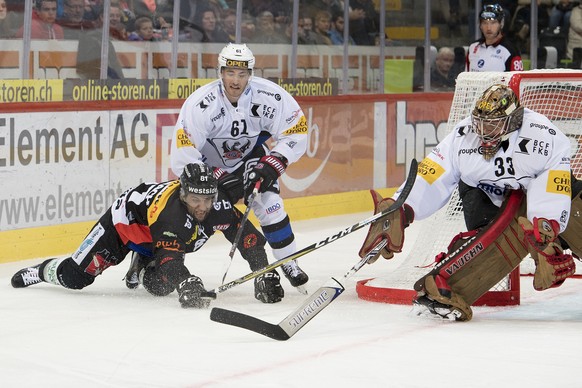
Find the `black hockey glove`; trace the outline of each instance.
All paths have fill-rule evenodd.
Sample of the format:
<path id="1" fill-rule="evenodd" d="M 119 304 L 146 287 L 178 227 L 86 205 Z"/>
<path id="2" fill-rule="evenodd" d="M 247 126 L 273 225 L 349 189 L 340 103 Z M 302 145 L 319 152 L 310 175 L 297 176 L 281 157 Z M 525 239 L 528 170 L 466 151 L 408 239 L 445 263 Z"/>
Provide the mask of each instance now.
<path id="1" fill-rule="evenodd" d="M 271 154 L 262 157 L 249 174 L 248 180 L 245 185 L 245 201 L 253 191 L 256 182 L 261 181 L 259 192 L 262 193 L 266 192 L 277 180 L 285 171 L 287 164 L 286 158 L 278 154 Z"/>
<path id="2" fill-rule="evenodd" d="M 233 174 L 229 173 L 224 170 L 220 168 L 215 168 L 213 172 L 214 177 L 218 180 L 218 189 L 226 194 L 232 204 L 236 204 L 244 195 L 244 186 L 243 182 L 240 178 Z"/>
<path id="3" fill-rule="evenodd" d="M 200 278 L 196 276 L 191 276 L 180 283 L 177 288 L 180 303 L 183 308 L 207 308 L 210 304 L 211 300 L 216 299 L 216 293 L 206 291 Z"/>

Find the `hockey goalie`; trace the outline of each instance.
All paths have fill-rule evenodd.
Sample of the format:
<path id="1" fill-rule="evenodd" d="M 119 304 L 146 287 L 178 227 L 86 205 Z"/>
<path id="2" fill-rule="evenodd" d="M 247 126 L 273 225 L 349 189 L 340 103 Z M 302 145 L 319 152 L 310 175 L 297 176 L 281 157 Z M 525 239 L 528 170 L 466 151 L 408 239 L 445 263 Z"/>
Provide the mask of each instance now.
<path id="1" fill-rule="evenodd" d="M 446 204 L 458 185 L 467 232 L 459 233 L 450 243 L 447 251 L 437 255 L 434 267 L 413 285 L 418 294 L 413 302 L 415 314 L 465 322 L 472 318 L 471 304 L 512 271 L 529 253 L 537 264 L 532 285 L 539 291 L 559 286 L 576 271 L 572 255 L 563 252 L 569 247 L 578 258 L 582 252 L 581 235 L 582 227 L 579 215 L 582 210 L 582 181 L 576 181 L 570 170 L 570 141 L 547 117 L 521 106 L 515 93 L 505 85 L 493 85 L 483 92 L 469 116 L 459 122 L 450 134 L 445 137 L 420 164 L 414 187 L 401 210 L 372 223 L 359 253 L 362 258 L 383 238 L 389 242 L 380 253 L 368 262 L 373 262 L 381 255 L 388 260 L 402 250 L 406 227 L 416 219 L 421 220 L 431 215 Z M 376 192 L 371 190 L 377 214 L 395 202 L 393 198 L 384 199 Z M 571 212 L 578 216 L 570 217 Z"/>

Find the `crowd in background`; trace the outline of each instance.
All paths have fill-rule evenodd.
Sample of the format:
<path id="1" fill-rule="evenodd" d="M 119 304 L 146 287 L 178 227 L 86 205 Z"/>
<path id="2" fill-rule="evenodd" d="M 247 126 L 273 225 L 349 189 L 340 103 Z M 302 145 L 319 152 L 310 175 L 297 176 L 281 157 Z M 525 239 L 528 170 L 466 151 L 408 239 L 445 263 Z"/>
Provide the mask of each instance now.
<path id="1" fill-rule="evenodd" d="M 174 0 L 111 0 L 110 19 L 111 35 L 113 39 L 136 41 L 156 41 L 171 40 L 175 31 L 172 27 Z M 79 32 L 99 28 L 102 24 L 103 0 L 34 0 L 32 27 L 32 39 L 78 39 Z M 180 5 L 179 42 L 208 42 L 225 43 L 234 41 L 236 32 L 236 0 L 181 0 Z M 293 1 L 245 0 L 243 4 L 242 39 L 246 43 L 291 43 Z M 343 44 L 344 14 L 344 2 L 337 0 L 302 0 L 300 6 L 301 13 L 298 24 L 298 44 Z M 372 0 L 349 0 L 350 43 L 361 45 L 375 45 L 379 30 L 379 14 Z M 23 2 L 12 0 L 0 0 L 0 39 L 23 37 Z"/>

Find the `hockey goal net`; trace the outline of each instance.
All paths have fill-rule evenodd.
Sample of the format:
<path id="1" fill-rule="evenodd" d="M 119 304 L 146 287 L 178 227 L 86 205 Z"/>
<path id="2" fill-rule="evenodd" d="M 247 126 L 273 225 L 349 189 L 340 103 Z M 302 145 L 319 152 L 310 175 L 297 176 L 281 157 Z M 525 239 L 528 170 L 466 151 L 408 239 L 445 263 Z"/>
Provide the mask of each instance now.
<path id="1" fill-rule="evenodd" d="M 572 170 L 577 178 L 582 177 L 582 150 L 578 153 L 582 138 L 582 71 L 561 69 L 519 72 L 465 72 L 460 74 L 457 81 L 447 128 L 449 133 L 456 123 L 470 114 L 477 99 L 488 86 L 499 83 L 510 86 L 518 96 L 522 105 L 545 115 L 570 138 L 572 147 Z M 398 260 L 402 263 L 388 274 L 379 278 L 365 280 L 358 282 L 356 290 L 361 299 L 398 304 L 410 304 L 416 293 L 412 288 L 413 284 L 428 271 L 438 253 L 445 251 L 452 238 L 461 231 L 466 231 L 462 214 L 462 207 L 456 190 L 448 204 L 433 216 L 419 222 L 418 236 L 411 249 L 406 249 L 410 253 L 398 255 L 392 260 Z M 534 273 L 535 265 L 529 256 L 512 273 L 473 304 L 495 306 L 520 304 L 519 278 L 520 274 Z"/>

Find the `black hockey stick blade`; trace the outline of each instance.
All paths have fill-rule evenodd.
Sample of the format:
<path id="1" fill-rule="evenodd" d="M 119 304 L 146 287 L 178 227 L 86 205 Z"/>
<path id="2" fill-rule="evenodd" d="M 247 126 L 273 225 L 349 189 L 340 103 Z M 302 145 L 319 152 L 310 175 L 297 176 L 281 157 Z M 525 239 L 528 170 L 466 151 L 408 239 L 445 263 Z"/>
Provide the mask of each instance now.
<path id="1" fill-rule="evenodd" d="M 280 326 L 272 324 L 248 315 L 233 311 L 216 307 L 211 309 L 210 319 L 213 321 L 238 327 L 254 331 L 270 338 L 281 341 L 289 339 L 289 336 Z"/>
<path id="2" fill-rule="evenodd" d="M 284 258 L 278 260 L 267 266 L 224 284 L 211 291 L 219 294 L 229 289 L 246 282 L 296 259 L 314 251 L 366 226 L 383 218 L 401 208 L 406 200 L 415 182 L 418 166 L 416 159 L 412 159 L 407 178 L 398 198 L 392 205 L 380 213 L 377 213 L 370 217 L 316 243 L 314 243 Z"/>
<path id="3" fill-rule="evenodd" d="M 251 316 L 246 314 L 220 308 L 214 308 L 211 310 L 210 319 L 217 322 L 246 329 L 276 340 L 283 341 L 287 340 L 304 326 L 308 322 L 326 307 L 344 291 L 344 287 L 333 278 L 331 279 L 336 283 L 321 287 L 314 293 L 310 296 L 306 302 L 292 313 L 285 318 L 278 324 L 273 324 Z"/>
<path id="4" fill-rule="evenodd" d="M 345 289 L 343 285 L 335 278 L 331 278 L 325 285 L 321 287 L 315 292 L 299 307 L 286 317 L 278 324 L 273 324 L 245 314 L 229 310 L 218 308 L 213 308 L 211 312 L 210 319 L 217 322 L 234 326 L 249 330 L 273 339 L 281 341 L 288 340 L 318 314 L 336 299 Z M 344 281 L 353 275 L 367 263 L 372 258 L 378 254 L 387 244 L 387 240 L 382 240 L 363 258 L 346 273 L 342 276 L 342 281 Z"/>

